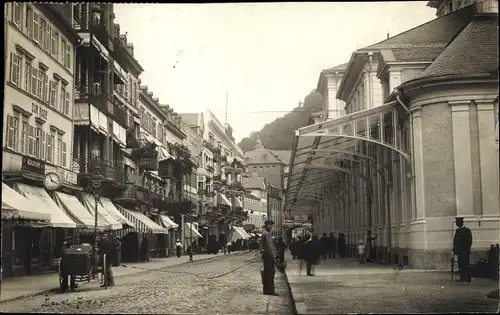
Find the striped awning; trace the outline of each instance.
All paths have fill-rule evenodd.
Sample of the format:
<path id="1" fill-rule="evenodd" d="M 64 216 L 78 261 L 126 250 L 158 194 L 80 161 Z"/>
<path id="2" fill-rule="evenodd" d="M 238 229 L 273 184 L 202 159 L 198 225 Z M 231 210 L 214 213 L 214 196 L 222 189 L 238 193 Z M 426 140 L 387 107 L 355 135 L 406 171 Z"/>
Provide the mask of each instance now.
<path id="1" fill-rule="evenodd" d="M 129 220 L 135 225 L 136 231 L 144 233 L 163 234 L 168 234 L 168 230 L 162 227 L 150 219 L 145 215 L 140 212 L 131 210 L 118 206 L 118 210 Z"/>

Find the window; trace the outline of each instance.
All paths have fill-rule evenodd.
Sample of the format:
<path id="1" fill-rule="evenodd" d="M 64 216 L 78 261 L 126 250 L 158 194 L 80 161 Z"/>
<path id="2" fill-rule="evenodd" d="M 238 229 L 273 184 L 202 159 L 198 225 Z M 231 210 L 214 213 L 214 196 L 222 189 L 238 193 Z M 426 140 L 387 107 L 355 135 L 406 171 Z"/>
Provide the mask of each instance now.
<path id="1" fill-rule="evenodd" d="M 57 92 L 58 82 L 51 80 L 50 83 L 50 96 L 49 105 L 54 108 L 57 108 Z"/>
<path id="2" fill-rule="evenodd" d="M 37 89 L 37 94 L 36 94 L 39 98 L 43 100 L 45 96 L 43 92 L 44 92 L 44 76 L 46 76 L 45 71 L 41 70 L 43 69 L 38 69 Z"/>
<path id="3" fill-rule="evenodd" d="M 61 39 L 61 52 L 62 62 L 63 66 L 70 70 L 71 67 L 71 46 L 63 39 Z"/>
<path id="4" fill-rule="evenodd" d="M 7 143 L 6 144 L 7 148 L 14 150 L 17 150 L 17 141 L 19 133 L 19 114 L 15 113 L 17 114 L 7 116 L 7 130 L 6 139 Z"/>
<path id="5" fill-rule="evenodd" d="M 40 152 L 39 157 L 41 160 L 45 160 L 46 142 L 46 133 L 43 131 L 41 131 L 41 137 L 40 144 L 41 142 L 40 148 Z"/>
<path id="6" fill-rule="evenodd" d="M 135 96 L 134 97 L 135 93 L 133 92 L 135 92 L 133 88 L 133 81 L 131 78 L 128 83 L 129 87 L 128 85 L 128 90 L 130 91 L 128 100 L 131 104 L 132 103 Z"/>
<path id="7" fill-rule="evenodd" d="M 36 152 L 34 152 L 35 157 L 40 158 L 41 152 L 43 149 L 41 145 L 41 143 L 42 131 L 41 126 L 37 126 L 35 130 L 34 150 Z"/>
<path id="8" fill-rule="evenodd" d="M 19 27 L 21 26 L 22 18 L 22 3 L 17 2 L 13 2 L 12 9 L 12 21 L 15 25 Z"/>
<path id="9" fill-rule="evenodd" d="M 20 147 L 20 152 L 24 154 L 28 153 L 27 152 L 27 147 L 28 137 L 28 127 L 29 129 L 28 120 L 25 118 L 23 118 L 21 130 Z"/>
<path id="10" fill-rule="evenodd" d="M 50 52 L 51 42 L 51 29 L 48 23 L 47 23 L 45 28 L 44 29 L 44 41 L 43 48 L 46 52 Z"/>
<path id="11" fill-rule="evenodd" d="M 33 40 L 38 43 L 40 42 L 40 17 L 39 13 L 35 12 L 33 12 L 33 30 L 32 32 Z"/>
<path id="12" fill-rule="evenodd" d="M 22 57 L 16 53 L 11 53 L 10 66 L 10 73 L 9 78 L 10 76 L 10 82 L 19 87 L 21 84 L 21 73 L 22 61 Z"/>
<path id="13" fill-rule="evenodd" d="M 40 24 L 39 37 L 40 45 L 43 49 L 44 48 L 46 44 L 45 31 L 47 27 L 48 26 L 46 21 L 42 18 L 40 18 Z"/>
<path id="14" fill-rule="evenodd" d="M 47 156 L 47 162 L 52 163 L 54 162 L 54 150 L 55 132 L 53 131 L 51 131 L 49 135 L 48 133 L 46 136 L 47 144 L 47 153 L 46 158 Z"/>
<path id="15" fill-rule="evenodd" d="M 58 151 L 57 160 L 57 165 L 62 165 L 63 158 L 62 149 L 62 142 L 63 144 L 62 138 L 62 134 L 58 133 L 57 136 L 57 153 Z"/>
<path id="16" fill-rule="evenodd" d="M 65 167 L 67 166 L 67 144 L 66 142 L 62 142 L 61 154 L 62 156 L 62 166 Z"/>
<path id="17" fill-rule="evenodd" d="M 157 137 L 156 127 L 157 125 L 156 119 L 153 118 L 152 120 L 152 124 L 151 125 L 152 129 L 151 132 L 154 137 Z"/>
<path id="18" fill-rule="evenodd" d="M 30 60 L 26 60 L 25 63 L 25 69 L 24 84 L 24 88 L 26 92 L 30 93 L 31 89 L 31 62 Z"/>
<path id="19" fill-rule="evenodd" d="M 33 29 L 33 11 L 29 5 L 27 5 L 26 8 L 26 15 L 25 19 L 26 23 L 25 28 L 26 32 L 29 37 L 32 37 Z"/>
<path id="20" fill-rule="evenodd" d="M 68 115 L 69 117 L 70 101 L 70 93 L 67 91 L 65 91 L 64 94 L 64 99 L 63 114 Z"/>
<path id="21" fill-rule="evenodd" d="M 36 68 L 32 66 L 31 69 L 31 94 L 35 96 L 39 93 L 37 93 L 38 83 L 38 72 Z"/>
<path id="22" fill-rule="evenodd" d="M 35 154 L 35 127 L 33 126 L 29 126 L 28 129 L 28 148 L 27 155 L 32 156 L 36 155 Z"/>
<path id="23" fill-rule="evenodd" d="M 49 81 L 48 77 L 46 73 L 44 73 L 43 78 L 43 91 L 42 96 L 43 94 L 43 99 L 42 99 L 45 103 L 49 103 Z"/>
<path id="24" fill-rule="evenodd" d="M 59 36 L 58 32 L 54 29 L 51 29 L 51 44 L 50 49 L 51 55 L 57 59 L 58 59 L 58 48 Z"/>

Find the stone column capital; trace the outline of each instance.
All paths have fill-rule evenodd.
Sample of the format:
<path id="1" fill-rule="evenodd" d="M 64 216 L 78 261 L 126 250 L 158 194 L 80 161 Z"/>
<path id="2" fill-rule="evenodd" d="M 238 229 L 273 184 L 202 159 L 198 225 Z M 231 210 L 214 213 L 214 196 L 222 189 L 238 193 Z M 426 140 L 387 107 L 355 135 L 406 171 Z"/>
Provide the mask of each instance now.
<path id="1" fill-rule="evenodd" d="M 472 100 L 454 100 L 452 101 L 448 101 L 448 105 L 450 106 L 452 112 L 468 112 L 470 107 L 471 101 Z"/>

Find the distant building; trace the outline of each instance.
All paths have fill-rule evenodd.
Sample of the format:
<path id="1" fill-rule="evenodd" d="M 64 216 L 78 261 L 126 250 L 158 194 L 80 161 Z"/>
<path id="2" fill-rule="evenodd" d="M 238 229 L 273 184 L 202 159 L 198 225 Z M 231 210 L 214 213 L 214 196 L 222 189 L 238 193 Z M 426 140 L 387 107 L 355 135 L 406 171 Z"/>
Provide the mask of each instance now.
<path id="1" fill-rule="evenodd" d="M 287 171 L 290 158 L 290 151 L 286 150 L 274 150 L 266 149 L 262 144 L 261 140 L 257 138 L 257 143 L 253 150 L 245 152 L 246 163 L 248 168 L 248 173 L 255 173 L 259 176 L 267 177 L 268 182 L 283 189 L 285 186 L 285 175 L 289 171 Z"/>

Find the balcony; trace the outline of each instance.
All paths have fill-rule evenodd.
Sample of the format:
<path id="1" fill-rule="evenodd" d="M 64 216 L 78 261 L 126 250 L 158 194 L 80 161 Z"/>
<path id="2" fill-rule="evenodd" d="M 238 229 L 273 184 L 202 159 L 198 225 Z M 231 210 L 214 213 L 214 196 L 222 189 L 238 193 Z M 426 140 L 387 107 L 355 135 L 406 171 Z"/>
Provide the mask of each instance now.
<path id="1" fill-rule="evenodd" d="M 205 169 L 209 171 L 209 172 L 213 172 L 214 171 L 214 167 L 211 165 L 209 164 L 205 166 Z"/>
<path id="2" fill-rule="evenodd" d="M 93 84 L 77 82 L 75 84 L 75 103 L 82 103 L 84 102 L 93 104 L 97 108 L 103 112 L 108 113 L 114 116 L 115 112 L 115 104 L 110 98 L 107 92 L 103 88 L 101 84 L 97 82 Z"/>
<path id="3" fill-rule="evenodd" d="M 156 144 L 155 144 L 143 139 L 136 139 L 134 134 L 134 141 L 137 146 L 132 150 L 132 155 L 138 159 L 143 157 L 148 158 L 157 158 Z M 128 138 L 127 140 L 127 147 L 128 145 Z M 158 169 L 158 167 L 155 168 Z"/>
<path id="4" fill-rule="evenodd" d="M 143 187 L 139 186 L 132 182 L 125 183 L 126 187 L 126 188 L 123 194 L 118 198 L 116 198 L 116 201 L 123 203 L 135 203 L 137 202 L 145 204 L 147 203 L 147 193 L 145 189 Z"/>
<path id="5" fill-rule="evenodd" d="M 169 160 L 164 160 L 159 163 L 159 167 L 158 174 L 161 178 L 168 178 L 178 180 L 180 179 L 179 169 L 177 164 L 174 160 L 168 159 Z"/>
<path id="6" fill-rule="evenodd" d="M 86 159 L 86 162 L 83 168 L 80 165 L 80 171 L 84 174 L 92 174 L 98 165 L 99 169 L 99 174 L 103 176 L 106 181 L 110 181 L 120 185 L 124 183 L 125 178 L 124 173 L 124 164 L 115 164 L 112 162 L 95 155 L 92 155 L 90 158 Z"/>

